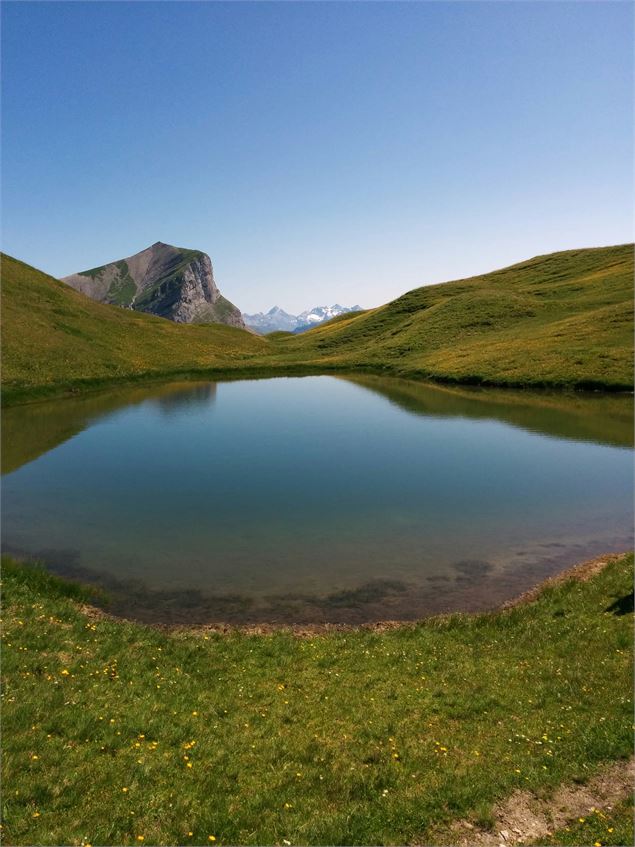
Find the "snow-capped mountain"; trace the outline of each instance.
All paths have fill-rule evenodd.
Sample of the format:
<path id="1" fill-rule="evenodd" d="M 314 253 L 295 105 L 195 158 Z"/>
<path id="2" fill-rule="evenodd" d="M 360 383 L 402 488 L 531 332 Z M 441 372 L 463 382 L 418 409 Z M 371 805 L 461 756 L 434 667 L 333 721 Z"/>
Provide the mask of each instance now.
<path id="1" fill-rule="evenodd" d="M 260 312 L 252 315 L 244 314 L 243 317 L 246 325 L 253 330 L 261 334 L 282 330 L 295 333 L 302 332 L 341 314 L 363 310 L 361 306 L 346 307 L 336 304 L 332 306 L 320 306 L 307 310 L 296 316 L 288 313 L 276 306 L 266 313 Z"/>
<path id="2" fill-rule="evenodd" d="M 250 315 L 244 315 L 244 320 L 247 327 L 258 333 L 263 334 L 279 330 L 290 331 L 294 331 L 298 324 L 298 320 L 297 316 L 289 314 L 279 307 L 275 306 L 266 313 L 261 312 Z"/>

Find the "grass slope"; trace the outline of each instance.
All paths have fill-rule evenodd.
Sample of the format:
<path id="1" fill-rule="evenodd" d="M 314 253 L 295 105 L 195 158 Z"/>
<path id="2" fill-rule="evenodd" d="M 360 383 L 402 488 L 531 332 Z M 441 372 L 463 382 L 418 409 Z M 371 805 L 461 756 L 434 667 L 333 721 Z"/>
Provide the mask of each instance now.
<path id="1" fill-rule="evenodd" d="M 217 375 L 228 372 L 368 371 L 448 382 L 630 390 L 633 384 L 633 244 L 552 254 L 470 279 L 419 288 L 382 307 L 339 318 L 300 335 L 276 333 L 264 338 L 230 327 L 181 325 L 93 302 L 62 283 L 10 257 L 2 257 L 4 397 L 8 402 L 111 380 L 201 372 Z"/>
<path id="2" fill-rule="evenodd" d="M 633 244 L 613 247 L 568 251 L 535 258 L 501 270 L 468 279 L 419 288 L 382 307 L 325 324 L 299 336 L 274 339 L 281 353 L 293 359 L 389 371 L 404 376 L 470 383 L 596 387 L 630 389 L 633 383 Z"/>
<path id="3" fill-rule="evenodd" d="M 468 818 L 481 824 L 490 820 L 492 805 L 520 787 L 543 794 L 562 783 L 589 778 L 602 762 L 628 757 L 632 751 L 632 617 L 623 601 L 632 588 L 632 555 L 616 559 L 587 582 L 569 580 L 546 588 L 536 601 L 497 613 L 436 619 L 382 633 L 360 630 L 300 638 L 282 632 L 267 636 L 165 631 L 86 615 L 81 606 L 83 591 L 44 572 L 5 561 L 3 577 L 4 769 L 3 811 L 6 842 L 16 844 L 192 844 L 326 844 L 451 843 L 451 821 Z"/>
<path id="4" fill-rule="evenodd" d="M 624 847 L 635 843 L 635 834 L 633 800 L 632 796 L 608 810 L 595 809 L 590 813 L 573 821 L 567 826 L 552 833 L 550 837 L 533 843 L 549 847 L 580 847 L 580 845 L 594 845 L 594 847 Z"/>
<path id="5" fill-rule="evenodd" d="M 164 319 L 94 302 L 65 284 L 17 260 L 2 256 L 2 342 L 4 398 L 9 401 L 15 397 L 45 394 L 52 389 L 106 382 L 114 379 L 201 369 L 232 368 L 258 357 L 267 346 L 261 338 L 241 330 L 223 325 L 178 325 Z"/>

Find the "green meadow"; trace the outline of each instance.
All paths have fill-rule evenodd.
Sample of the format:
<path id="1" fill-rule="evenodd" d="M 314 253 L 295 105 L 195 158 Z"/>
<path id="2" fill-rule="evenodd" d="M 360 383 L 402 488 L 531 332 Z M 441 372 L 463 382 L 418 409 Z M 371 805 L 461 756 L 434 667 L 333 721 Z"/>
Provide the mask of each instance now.
<path id="1" fill-rule="evenodd" d="M 579 817 L 566 826 L 554 832 L 548 837 L 537 842 L 546 847 L 579 847 L 579 845 L 629 845 L 634 841 L 633 808 L 633 798 L 630 796 L 609 810 L 595 809 L 583 817 Z"/>
<path id="2" fill-rule="evenodd" d="M 495 613 L 442 617 L 384 631 L 365 629 L 326 632 L 303 638 L 282 630 L 269 635 L 199 630 L 166 631 L 92 614 L 85 605 L 89 591 L 8 559 L 3 568 L 4 773 L 3 810 L 7 844 L 451 844 L 453 822 L 462 819 L 484 828 L 492 823 L 492 805 L 521 788 L 546 798 L 558 784 L 589 780 L 603 764 L 632 755 L 632 614 L 627 613 L 634 557 L 615 557 L 606 568 L 585 582 L 572 579 L 546 587 L 534 601 Z M 624 844 L 628 806 L 616 809 L 611 834 L 606 818 L 597 816 L 591 834 L 603 844 Z"/>
<path id="3" fill-rule="evenodd" d="M 614 390 L 633 390 L 633 244 L 611 247 L 568 251 L 540 257 L 478 277 L 418 288 L 381 307 L 341 317 L 301 335 L 274 333 L 265 338 L 225 325 L 178 325 L 152 316 L 91 301 L 68 286 L 15 259 L 3 256 L 3 396 L 6 403 L 96 388 L 112 382 L 180 377 L 269 375 L 289 373 L 362 372 L 463 384 Z"/>
<path id="4" fill-rule="evenodd" d="M 546 799 L 558 785 L 586 782 L 606 764 L 632 756 L 632 614 L 627 612 L 634 557 L 625 554 L 586 582 L 573 579 L 546 586 L 534 601 L 489 614 L 445 616 L 390 629 L 328 630 L 305 637 L 281 629 L 270 634 L 152 627 L 111 618 L 91 609 L 92 590 L 57 578 L 34 566 L 3 559 L 3 825 L 6 844 L 449 844 L 458 820 L 486 829 L 492 825 L 494 805 L 522 788 Z M 381 308 L 341 317 L 297 337 L 279 332 L 263 338 L 225 325 L 180 325 L 129 310 L 95 303 L 52 277 L 10 257 L 2 257 L 3 397 L 5 405 L 94 391 L 117 383 L 337 372 L 372 381 L 384 376 L 407 378 L 386 386 L 400 405 L 417 404 L 417 381 L 430 380 L 449 384 L 440 401 L 449 408 L 473 385 L 500 385 L 482 404 L 505 404 L 507 418 L 523 425 L 559 402 L 559 389 L 632 390 L 633 245 L 555 253 L 474 278 L 415 289 Z M 623 844 L 632 842 L 631 805 L 626 801 L 554 832 L 543 844 Z M 612 397 L 592 401 L 582 393 L 571 414 L 585 416 L 591 435 L 601 431 L 609 443 L 627 443 L 621 419 L 609 421 Z M 30 455 L 29 433 L 10 421 L 7 433 L 19 455 Z M 73 425 L 61 413 L 46 442 L 56 444 Z M 530 402 L 508 388 L 550 388 Z M 95 392 L 86 409 L 112 402 Z"/>

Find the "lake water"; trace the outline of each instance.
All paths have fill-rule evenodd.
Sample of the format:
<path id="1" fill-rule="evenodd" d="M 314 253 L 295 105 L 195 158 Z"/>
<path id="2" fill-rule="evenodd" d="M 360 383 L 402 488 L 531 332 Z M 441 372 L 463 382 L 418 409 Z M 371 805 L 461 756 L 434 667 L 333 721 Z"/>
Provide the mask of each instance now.
<path id="1" fill-rule="evenodd" d="M 591 556 L 632 546 L 632 399 L 627 397 L 575 396 L 431 387 L 401 380 L 322 376 L 145 387 L 11 408 L 3 411 L 3 549 L 41 559 L 53 570 L 108 587 L 112 611 L 141 619 L 178 623 L 225 622 L 354 622 L 416 618 L 438 611 L 485 609 L 521 592 L 552 573 Z"/>

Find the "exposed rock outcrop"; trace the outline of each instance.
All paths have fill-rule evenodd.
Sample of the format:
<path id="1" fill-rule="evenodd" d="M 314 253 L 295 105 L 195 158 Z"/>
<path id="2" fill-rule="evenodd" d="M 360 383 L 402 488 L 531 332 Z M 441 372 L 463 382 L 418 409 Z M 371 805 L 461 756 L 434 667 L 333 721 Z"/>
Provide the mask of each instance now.
<path id="1" fill-rule="evenodd" d="M 179 248 L 158 241 L 150 247 L 130 257 L 65 277 L 63 281 L 95 300 L 153 314 L 176 322 L 187 323 L 222 323 L 244 328 L 242 316 L 238 308 L 221 295 L 214 278 L 210 257 L 201 251 Z"/>

